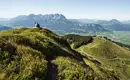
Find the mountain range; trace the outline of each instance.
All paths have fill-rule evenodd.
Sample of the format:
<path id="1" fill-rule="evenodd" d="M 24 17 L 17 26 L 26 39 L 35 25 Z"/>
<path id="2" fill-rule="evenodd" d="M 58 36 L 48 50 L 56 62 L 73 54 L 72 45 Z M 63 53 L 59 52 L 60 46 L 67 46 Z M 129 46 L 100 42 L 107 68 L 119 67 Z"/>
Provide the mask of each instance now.
<path id="1" fill-rule="evenodd" d="M 31 27 L 29 26 L 33 27 L 35 22 L 38 22 L 41 26 L 42 27 L 46 27 L 57 32 L 62 33 L 71 32 L 86 33 L 90 32 L 91 33 L 99 32 L 108 31 L 107 29 L 103 28 L 103 26 L 95 24 L 83 24 L 79 22 L 72 21 L 67 19 L 64 15 L 60 14 L 50 14 L 44 15 L 38 14 L 40 15 L 29 14 L 31 15 L 24 15 L 18 16 L 14 18 L 12 18 L 8 20 L 6 20 L 0 21 L 0 24 L 3 25 L 13 27 L 15 28 L 23 26 L 26 27 Z"/>
<path id="2" fill-rule="evenodd" d="M 0 31 L 7 30 L 13 29 L 10 27 L 0 25 Z"/>
<path id="3" fill-rule="evenodd" d="M 1 17 L 0 21 L 0 25 L 7 26 L 15 28 L 22 27 L 20 26 L 29 27 L 33 27 L 35 22 L 37 22 L 42 26 L 40 27 L 45 27 L 51 30 L 61 33 L 73 32 L 76 33 L 93 33 L 100 32 L 117 31 L 130 31 L 130 24 L 128 24 L 128 22 L 124 23 L 126 22 L 121 22 L 115 19 L 113 19 L 109 21 L 102 20 L 86 19 L 67 19 L 64 15 L 60 14 L 48 14 L 44 15 L 40 14 L 39 15 L 31 14 L 29 15 L 22 15 L 9 19 L 2 19 Z"/>
<path id="4" fill-rule="evenodd" d="M 130 31 L 130 24 L 125 24 L 115 19 L 113 19 L 109 21 L 98 20 L 96 23 L 101 25 L 108 29 L 118 31 Z"/>

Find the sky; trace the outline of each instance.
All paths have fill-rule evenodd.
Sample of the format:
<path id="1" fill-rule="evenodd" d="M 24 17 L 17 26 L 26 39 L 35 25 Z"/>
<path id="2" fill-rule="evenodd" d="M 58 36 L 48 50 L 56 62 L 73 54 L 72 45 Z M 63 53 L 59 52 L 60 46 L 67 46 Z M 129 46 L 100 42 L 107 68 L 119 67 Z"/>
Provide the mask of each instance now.
<path id="1" fill-rule="evenodd" d="M 108 20 L 111 19 L 126 20 L 130 20 L 130 0 L 0 0 L 0 17 L 3 18 L 10 18 L 15 17 L 19 15 L 37 14 L 50 14 L 59 13 L 64 15 L 69 19 L 104 19 Z"/>

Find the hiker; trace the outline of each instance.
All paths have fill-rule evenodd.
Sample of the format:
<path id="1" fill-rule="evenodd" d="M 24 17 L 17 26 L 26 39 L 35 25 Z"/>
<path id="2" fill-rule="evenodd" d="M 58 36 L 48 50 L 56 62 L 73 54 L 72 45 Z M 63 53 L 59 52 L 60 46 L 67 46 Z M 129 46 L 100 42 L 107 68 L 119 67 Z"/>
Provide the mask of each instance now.
<path id="1" fill-rule="evenodd" d="M 41 30 L 41 28 L 39 24 L 35 22 L 35 26 L 36 28 L 40 28 Z"/>

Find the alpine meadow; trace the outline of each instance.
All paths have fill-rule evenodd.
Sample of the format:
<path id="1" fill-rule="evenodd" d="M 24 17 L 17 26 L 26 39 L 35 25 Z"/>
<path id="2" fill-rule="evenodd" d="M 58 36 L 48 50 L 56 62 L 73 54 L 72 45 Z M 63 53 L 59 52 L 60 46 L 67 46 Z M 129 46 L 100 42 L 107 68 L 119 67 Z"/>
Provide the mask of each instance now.
<path id="1" fill-rule="evenodd" d="M 130 80 L 130 18 L 129 14 L 130 14 L 129 8 L 130 0 L 96 0 L 98 1 L 92 0 L 5 0 L 0 2 L 0 63 L 0 80 Z"/>

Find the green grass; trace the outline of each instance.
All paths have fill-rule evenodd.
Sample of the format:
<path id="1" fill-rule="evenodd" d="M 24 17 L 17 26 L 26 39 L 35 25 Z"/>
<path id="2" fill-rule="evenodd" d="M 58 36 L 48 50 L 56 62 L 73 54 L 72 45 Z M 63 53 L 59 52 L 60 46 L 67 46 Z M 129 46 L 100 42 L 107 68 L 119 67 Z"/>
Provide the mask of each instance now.
<path id="1" fill-rule="evenodd" d="M 46 79 L 47 73 L 47 63 L 48 61 L 46 60 L 49 55 L 51 57 L 60 55 L 62 56 L 73 55 L 67 52 L 62 49 L 63 48 L 69 51 L 69 47 L 67 44 L 63 44 L 66 42 L 62 40 L 60 40 L 60 36 L 59 36 L 52 32 L 46 29 L 41 29 L 33 28 L 29 29 L 27 28 L 23 28 L 21 29 L 17 29 L 1 32 L 0 33 L 0 79 L 3 80 L 27 80 L 44 79 L 42 80 Z M 64 45 L 61 49 L 60 45 Z"/>
<path id="2" fill-rule="evenodd" d="M 130 51 L 129 51 L 126 49 L 114 43 L 103 38 L 96 38 L 93 42 L 87 45 L 81 47 L 75 50 L 78 50 L 76 51 L 82 52 L 83 55 L 89 56 L 89 58 L 98 60 L 101 64 L 100 68 L 106 71 L 108 71 L 106 70 L 114 72 L 114 74 L 120 76 L 121 79 L 124 80 L 128 80 L 130 75 L 129 76 L 129 71 L 130 67 L 127 67 L 130 63 L 129 64 L 130 60 Z M 91 65 L 95 70 L 96 71 L 98 72 L 99 70 L 95 67 L 94 67 L 93 63 L 92 63 L 86 60 L 88 64 L 88 62 L 90 63 L 90 67 Z"/>
<path id="3" fill-rule="evenodd" d="M 68 38 L 64 38 L 63 36 L 59 36 L 53 32 L 47 29 L 29 28 L 20 28 L 22 29 L 17 29 L 6 31 L 0 32 L 0 80 L 51 80 L 51 78 L 58 80 L 119 80 L 117 79 L 123 80 L 127 80 L 130 73 L 129 72 L 129 67 L 130 63 L 129 61 L 130 57 L 129 52 L 126 48 L 123 48 L 110 41 L 106 40 L 107 39 L 98 38 L 93 41 L 88 41 L 94 38 L 91 37 L 93 36 L 86 36 L 88 37 L 83 36 L 73 37 L 72 42 L 68 43 L 71 40 Z M 75 42 L 83 42 L 76 51 L 70 47 L 73 47 Z M 88 42 L 84 44 L 84 42 L 84 41 Z"/>
<path id="4" fill-rule="evenodd" d="M 47 64 L 46 66 L 47 63 L 45 59 L 45 56 L 40 53 L 39 51 L 35 50 L 31 49 L 33 48 L 22 46 L 17 46 L 16 49 L 16 53 L 15 51 L 13 55 L 13 52 L 12 54 L 8 52 L 4 55 L 3 56 L 1 61 L 0 70 L 0 74 L 3 76 L 0 76 L 0 79 L 3 80 L 15 80 L 20 79 L 18 80 L 31 79 L 45 79 L 46 72 L 47 68 Z"/>
<path id="5" fill-rule="evenodd" d="M 58 79 L 73 80 L 87 80 L 85 79 L 90 80 L 96 80 L 94 79 L 99 80 L 105 80 L 103 79 L 108 80 L 116 80 L 112 75 L 105 72 L 106 73 L 100 72 L 102 70 L 98 70 L 100 69 L 92 62 L 86 59 L 85 58 L 85 62 L 89 65 L 88 67 L 84 66 L 84 63 L 82 62 L 80 62 L 74 59 L 67 57 L 66 58 L 62 57 L 57 57 L 56 60 L 53 61 L 53 63 L 57 65 L 58 69 Z"/>

